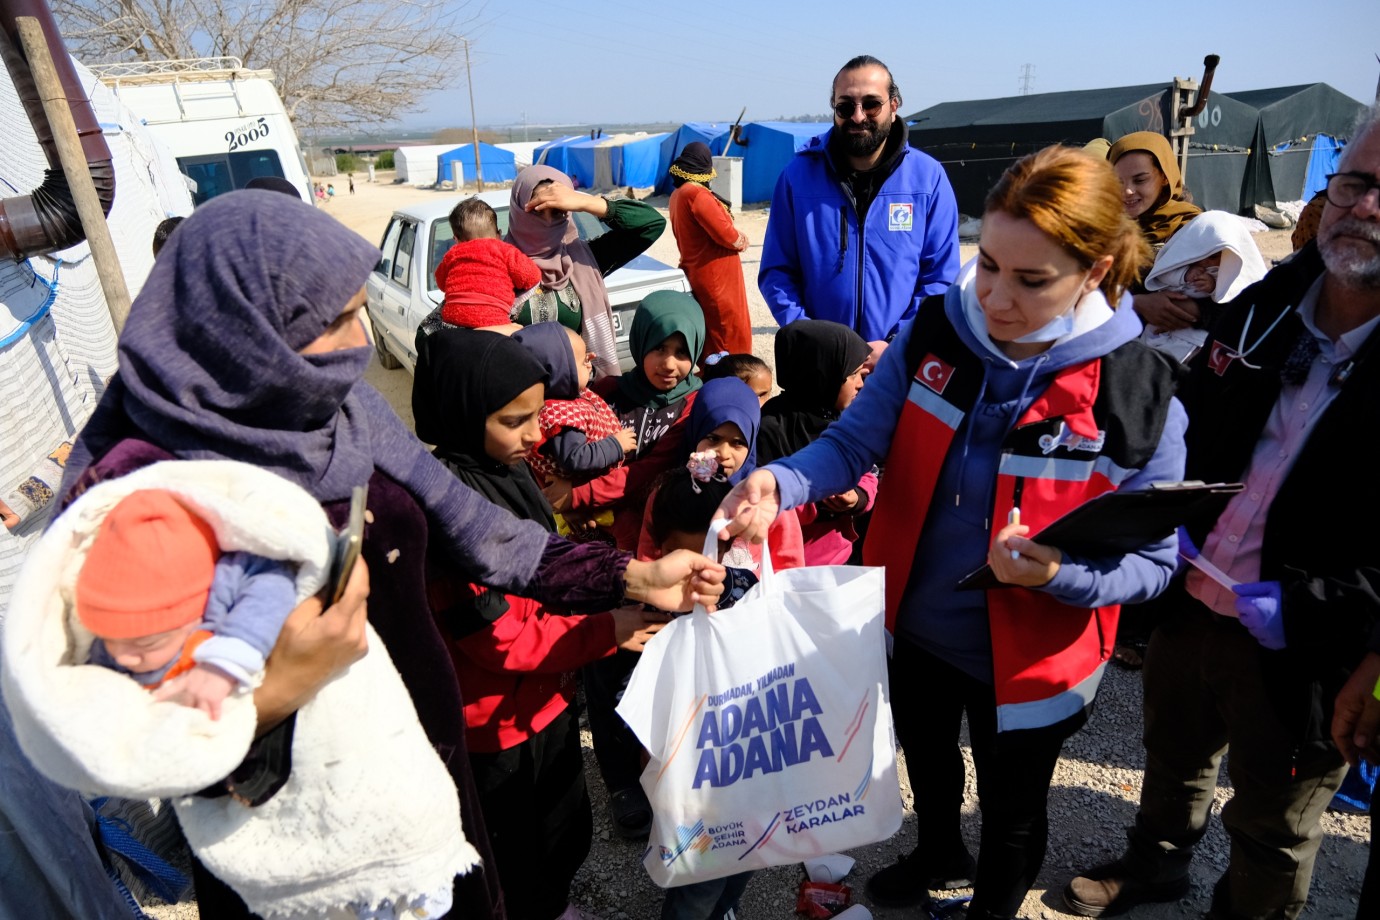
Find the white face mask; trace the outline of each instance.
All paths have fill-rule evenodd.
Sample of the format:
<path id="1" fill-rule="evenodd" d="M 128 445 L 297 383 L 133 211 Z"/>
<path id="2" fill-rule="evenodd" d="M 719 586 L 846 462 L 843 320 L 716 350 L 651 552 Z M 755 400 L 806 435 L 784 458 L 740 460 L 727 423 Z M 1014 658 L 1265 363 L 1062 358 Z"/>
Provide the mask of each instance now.
<path id="1" fill-rule="evenodd" d="M 1075 327 L 1075 309 L 1085 294 L 1082 287 L 1089 273 L 1085 273 L 1073 300 L 1067 309 L 1043 326 L 1012 341 L 1015 344 L 1042 343 L 1053 342 L 1070 334 Z"/>

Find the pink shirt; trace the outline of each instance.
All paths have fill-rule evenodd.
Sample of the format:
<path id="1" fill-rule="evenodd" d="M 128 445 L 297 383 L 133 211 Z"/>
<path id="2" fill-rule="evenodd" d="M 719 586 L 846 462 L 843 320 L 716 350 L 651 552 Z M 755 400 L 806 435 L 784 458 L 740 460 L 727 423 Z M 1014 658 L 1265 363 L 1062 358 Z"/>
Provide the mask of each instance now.
<path id="1" fill-rule="evenodd" d="M 1338 365 L 1348 361 L 1380 322 L 1380 316 L 1340 336 L 1335 343 L 1315 326 L 1315 316 L 1323 278 L 1316 280 L 1298 305 L 1298 314 L 1306 329 L 1318 340 L 1320 351 L 1302 385 L 1284 385 L 1256 446 L 1244 480 L 1246 489 L 1234 496 L 1202 546 L 1202 555 L 1239 584 L 1260 581 L 1260 561 L 1266 517 L 1269 507 L 1315 425 L 1340 390 L 1329 383 Z M 1235 617 L 1235 594 L 1194 568 L 1185 577 L 1188 592 L 1218 614 Z"/>

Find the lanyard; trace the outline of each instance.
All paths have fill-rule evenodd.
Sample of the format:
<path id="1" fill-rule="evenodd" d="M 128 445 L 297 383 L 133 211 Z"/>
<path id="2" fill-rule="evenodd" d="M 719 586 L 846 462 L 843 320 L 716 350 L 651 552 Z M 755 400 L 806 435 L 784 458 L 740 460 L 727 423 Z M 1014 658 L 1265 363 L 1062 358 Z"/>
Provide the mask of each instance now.
<path id="1" fill-rule="evenodd" d="M 1244 359 L 1260 346 L 1282 319 L 1295 310 L 1292 306 L 1282 311 L 1263 333 L 1247 349 L 1246 340 L 1254 316 L 1255 304 L 1251 305 L 1240 335 L 1235 356 L 1245 367 L 1255 370 L 1262 369 L 1258 366 L 1250 363 Z"/>

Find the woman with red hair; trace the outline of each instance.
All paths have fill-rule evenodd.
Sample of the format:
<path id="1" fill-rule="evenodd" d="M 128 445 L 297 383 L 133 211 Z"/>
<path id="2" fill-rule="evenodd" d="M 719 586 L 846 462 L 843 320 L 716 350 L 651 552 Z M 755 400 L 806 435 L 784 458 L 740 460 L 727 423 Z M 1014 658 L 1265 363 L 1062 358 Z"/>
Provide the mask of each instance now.
<path id="1" fill-rule="evenodd" d="M 929 890 L 974 886 L 969 918 L 1013 918 L 1040 869 L 1047 843 L 1047 793 L 1063 741 L 1085 723 L 1112 648 L 1120 604 L 1145 600 L 1163 590 L 1175 568 L 1176 547 L 1171 538 L 1124 553 L 1087 558 L 1034 542 L 1027 535 L 1104 491 L 1144 489 L 1153 481 L 1180 479 L 1183 471 L 1186 416 L 1174 396 L 1169 362 L 1137 341 L 1142 325 L 1132 312 L 1127 287 L 1149 258 L 1149 248 L 1122 206 L 1120 190 L 1110 166 L 1073 149 L 1050 148 L 1023 158 L 1007 170 L 987 197 L 979 253 L 945 294 L 929 297 L 883 356 L 858 397 L 816 442 L 748 476 L 720 506 L 735 530 L 759 538 L 779 508 L 791 508 L 851 488 L 874 463 L 886 465 L 864 549 L 864 562 L 888 568 L 886 618 L 894 639 L 889 683 L 897 736 L 905 751 L 921 836 L 915 851 L 868 880 L 869 898 L 884 907 L 919 903 Z M 958 732 L 966 712 L 977 777 L 983 827 L 976 865 L 959 834 L 965 775 Z M 988 590 L 960 590 L 956 581 L 986 562 L 995 579 Z"/>

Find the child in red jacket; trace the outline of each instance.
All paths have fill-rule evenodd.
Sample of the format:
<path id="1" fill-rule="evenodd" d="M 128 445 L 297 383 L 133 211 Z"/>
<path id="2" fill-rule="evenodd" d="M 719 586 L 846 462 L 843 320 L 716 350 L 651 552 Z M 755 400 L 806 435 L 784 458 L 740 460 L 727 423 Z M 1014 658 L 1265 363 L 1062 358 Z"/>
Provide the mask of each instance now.
<path id="1" fill-rule="evenodd" d="M 592 613 L 550 608 L 538 602 L 476 584 L 437 568 L 427 587 L 438 624 L 446 636 L 464 702 L 463 714 L 470 761 L 493 854 L 496 869 L 510 917 L 555 920 L 567 907 L 570 885 L 592 844 L 592 812 L 585 784 L 578 715 L 574 707 L 576 669 L 621 649 L 637 653 L 668 617 L 632 608 Z M 554 532 L 554 519 L 523 458 L 539 436 L 538 415 L 545 396 L 546 369 L 514 339 L 489 332 L 455 329 L 433 333 L 417 372 L 430 417 L 456 420 L 437 433 L 435 456 L 468 486 L 510 513 Z"/>
<path id="2" fill-rule="evenodd" d="M 435 271 L 436 284 L 446 293 L 440 318 L 449 325 L 471 328 L 491 328 L 496 331 L 511 332 L 519 328 L 510 318 L 510 311 L 517 296 L 537 286 L 542 275 L 533 261 L 514 246 L 500 239 L 496 214 L 490 206 L 473 196 L 458 203 L 448 217 L 456 242 L 445 255 Z"/>

